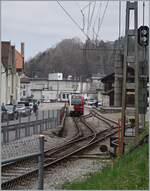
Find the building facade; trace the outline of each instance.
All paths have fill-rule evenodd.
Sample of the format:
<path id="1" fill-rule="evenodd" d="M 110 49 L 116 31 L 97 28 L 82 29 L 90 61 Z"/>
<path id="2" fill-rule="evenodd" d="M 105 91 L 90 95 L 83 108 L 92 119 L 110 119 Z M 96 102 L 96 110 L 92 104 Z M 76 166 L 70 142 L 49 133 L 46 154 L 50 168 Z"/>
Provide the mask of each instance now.
<path id="1" fill-rule="evenodd" d="M 46 99 L 62 101 L 67 101 L 69 97 L 70 94 L 81 94 L 85 96 L 87 96 L 89 90 L 91 86 L 91 82 L 84 82 L 72 80 L 50 80 L 46 79 L 34 78 L 35 79 L 30 79 L 31 85 L 31 93 L 34 99 L 42 100 Z"/>
<path id="2" fill-rule="evenodd" d="M 2 78 L 1 89 L 2 87 L 1 97 L 2 103 L 7 104 L 16 104 L 20 99 L 20 73 L 19 74 L 17 63 L 19 63 L 23 65 L 24 60 L 22 55 L 15 49 L 15 46 L 12 46 L 10 41 L 4 41 L 2 42 L 1 43 L 1 54 L 2 60 L 1 58 L 2 64 Z M 19 59 L 16 53 L 17 51 L 19 55 L 20 54 L 20 58 Z M 23 68 L 23 67 L 19 69 L 21 69 L 20 72 L 21 72 Z"/>
<path id="3" fill-rule="evenodd" d="M 31 84 L 29 78 L 24 74 L 23 73 L 20 77 L 20 100 L 25 100 L 31 97 Z"/>

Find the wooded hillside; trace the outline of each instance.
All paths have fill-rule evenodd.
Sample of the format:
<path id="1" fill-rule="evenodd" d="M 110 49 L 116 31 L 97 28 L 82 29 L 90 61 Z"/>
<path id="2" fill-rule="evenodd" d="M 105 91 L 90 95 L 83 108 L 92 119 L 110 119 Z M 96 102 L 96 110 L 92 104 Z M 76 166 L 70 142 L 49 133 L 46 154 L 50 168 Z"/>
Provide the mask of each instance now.
<path id="1" fill-rule="evenodd" d="M 54 72 L 62 72 L 63 74 L 66 79 L 68 75 L 72 75 L 75 78 L 80 78 L 85 79 L 89 77 L 93 74 L 101 73 L 104 74 L 112 73 L 114 70 L 115 52 L 114 47 L 116 46 L 117 42 L 118 41 L 112 42 L 106 42 L 102 41 L 96 42 L 96 43 L 89 40 L 88 40 L 84 43 L 82 43 L 80 39 L 76 38 L 72 38 L 74 39 L 65 39 L 63 40 L 54 47 L 50 48 L 43 52 L 38 54 L 27 62 L 25 64 L 25 72 L 28 76 L 33 77 L 43 77 L 47 78 L 49 73 Z"/>

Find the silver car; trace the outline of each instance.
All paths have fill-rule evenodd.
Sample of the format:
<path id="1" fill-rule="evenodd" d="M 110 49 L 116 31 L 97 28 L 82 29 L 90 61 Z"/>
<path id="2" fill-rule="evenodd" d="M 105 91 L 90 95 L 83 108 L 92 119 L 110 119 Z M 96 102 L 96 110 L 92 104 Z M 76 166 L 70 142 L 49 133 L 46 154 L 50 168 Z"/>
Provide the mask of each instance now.
<path id="1" fill-rule="evenodd" d="M 28 108 L 24 105 L 26 104 L 18 104 L 16 107 L 16 111 L 18 112 L 20 116 L 27 116 L 31 114 L 31 112 L 30 108 Z"/>

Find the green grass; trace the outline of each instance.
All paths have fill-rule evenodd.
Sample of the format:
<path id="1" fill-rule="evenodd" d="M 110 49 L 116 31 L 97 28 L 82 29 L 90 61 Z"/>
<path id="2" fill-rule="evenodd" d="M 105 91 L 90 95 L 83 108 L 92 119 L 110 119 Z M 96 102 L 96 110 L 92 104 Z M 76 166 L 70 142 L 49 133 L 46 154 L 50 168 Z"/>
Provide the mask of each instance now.
<path id="1" fill-rule="evenodd" d="M 98 172 L 88 176 L 86 180 L 80 182 L 80 180 L 75 182 L 70 183 L 66 183 L 63 185 L 63 189 L 78 190 L 106 190 L 104 189 L 111 190 L 120 189 L 127 190 L 125 189 L 136 190 L 148 190 L 149 179 L 148 164 L 148 159 L 149 155 L 148 148 L 148 144 L 145 144 L 131 153 L 121 158 L 115 160 L 113 167 L 112 166 L 108 166 L 104 168 L 101 172 Z"/>

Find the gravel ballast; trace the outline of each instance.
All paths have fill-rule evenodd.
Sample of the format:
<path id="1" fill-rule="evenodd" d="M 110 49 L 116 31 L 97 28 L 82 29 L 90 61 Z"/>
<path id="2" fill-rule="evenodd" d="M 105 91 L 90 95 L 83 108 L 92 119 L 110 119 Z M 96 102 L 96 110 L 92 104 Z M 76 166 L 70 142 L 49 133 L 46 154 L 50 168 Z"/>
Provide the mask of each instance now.
<path id="1" fill-rule="evenodd" d="M 88 174 L 93 173 L 97 171 L 102 169 L 103 166 L 107 164 L 107 162 L 102 162 L 102 163 L 96 159 L 79 158 L 79 159 L 72 158 L 70 159 L 66 159 L 65 161 L 58 164 L 53 167 L 46 169 L 44 177 L 44 189 L 62 189 L 62 185 L 66 182 L 70 182 L 76 180 L 81 180 L 85 179 L 88 175 Z M 8 155 L 6 149 L 7 146 L 9 147 L 9 152 L 11 153 L 15 153 L 14 156 L 21 154 L 22 154 L 23 150 L 26 153 L 30 151 L 34 152 L 38 149 L 37 144 L 37 138 L 36 136 L 32 136 L 25 139 L 19 140 L 23 143 L 15 141 L 17 142 L 13 144 L 12 145 L 12 152 L 10 152 L 11 148 L 10 145 L 6 145 L 2 146 L 2 156 L 3 158 L 7 158 L 11 155 L 12 157 L 12 154 Z M 48 133 L 48 131 L 43 133 L 44 134 L 47 141 L 45 144 L 45 149 L 55 146 L 64 142 L 71 138 L 77 132 L 72 124 L 72 122 L 71 118 L 67 118 L 65 122 L 65 126 L 64 130 L 65 132 L 63 137 L 55 137 L 50 129 Z M 25 181 L 25 186 L 18 185 L 14 188 L 16 189 L 37 189 L 38 181 L 37 183 L 37 178 L 31 178 L 30 181 Z M 104 127 L 104 123 L 102 128 L 100 127 L 101 123 L 100 124 L 96 118 L 90 118 L 87 120 L 91 123 L 95 122 L 94 123 L 96 130 L 97 131 L 101 129 L 101 131 Z M 86 154 L 91 154 L 100 153 L 100 152 L 99 148 L 100 144 L 96 144 L 98 145 L 93 149 L 88 151 L 88 153 L 86 150 Z M 31 143 L 32 147 L 29 147 L 29 142 Z M 108 140 L 106 144 L 109 144 Z M 17 150 L 16 152 L 13 151 Z"/>

